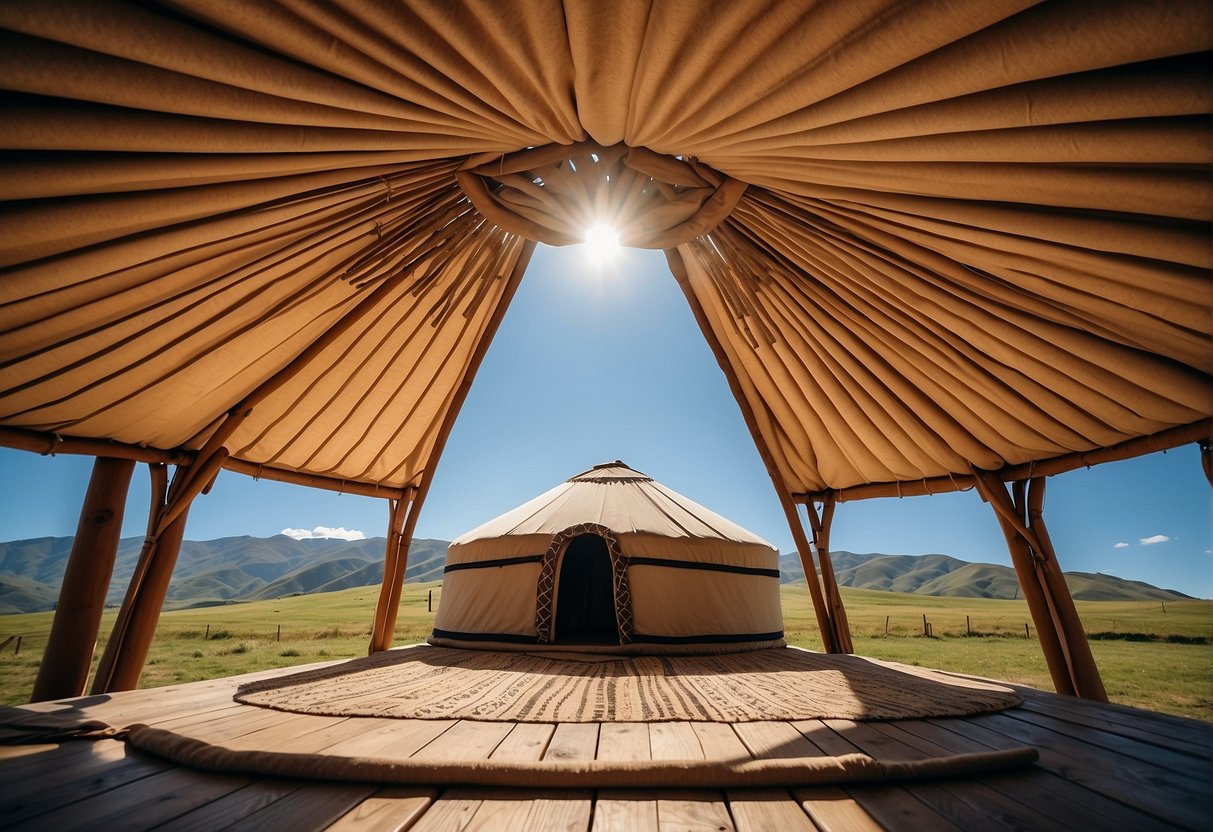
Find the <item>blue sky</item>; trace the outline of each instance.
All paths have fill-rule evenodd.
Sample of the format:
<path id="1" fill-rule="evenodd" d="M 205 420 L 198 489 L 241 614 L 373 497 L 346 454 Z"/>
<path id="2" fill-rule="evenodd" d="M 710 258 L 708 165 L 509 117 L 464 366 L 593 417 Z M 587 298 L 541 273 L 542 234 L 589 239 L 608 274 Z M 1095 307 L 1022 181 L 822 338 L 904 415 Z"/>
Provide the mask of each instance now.
<path id="1" fill-rule="evenodd" d="M 417 529 L 417 536 L 448 540 L 599 462 L 620 459 L 790 551 L 792 540 L 772 487 L 731 394 L 660 252 L 629 250 L 607 265 L 590 263 L 581 247 L 554 249 L 540 246 L 456 423 Z M 1213 592 L 1210 546 L 1210 494 L 1195 446 L 1049 478 L 1045 515 L 1061 564 L 1068 571 L 1104 572 L 1208 598 Z M 967 560 L 1009 564 L 1004 542 L 992 510 L 972 493 L 849 502 L 837 508 L 832 539 L 834 549 L 895 554 L 944 553 Z M 235 535 L 271 536 L 285 529 L 343 528 L 381 537 L 388 521 L 385 501 L 254 480 L 225 471 L 210 494 L 198 498 L 190 514 L 186 537 L 202 540 Z M 72 535 L 91 466 L 90 459 L 0 450 L 0 540 Z M 146 523 L 148 480 L 141 466 L 132 487 L 123 534 L 142 535 Z"/>

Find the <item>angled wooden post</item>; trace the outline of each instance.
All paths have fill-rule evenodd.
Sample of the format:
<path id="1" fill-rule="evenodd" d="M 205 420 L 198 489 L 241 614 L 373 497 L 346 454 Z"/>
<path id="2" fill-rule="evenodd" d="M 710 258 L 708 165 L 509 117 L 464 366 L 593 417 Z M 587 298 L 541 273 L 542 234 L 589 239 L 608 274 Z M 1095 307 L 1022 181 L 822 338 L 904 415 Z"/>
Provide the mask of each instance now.
<path id="1" fill-rule="evenodd" d="M 974 469 L 978 492 L 995 510 L 1009 548 L 1017 576 L 1031 615 L 1057 692 L 1103 701 L 1107 698 L 1071 597 L 1048 538 L 1041 513 L 1043 502 L 1043 478 L 1033 478 L 1032 494 L 1025 496 L 1026 481 L 1019 480 L 1013 484 L 1014 500 L 998 477 L 992 473 Z"/>
<path id="2" fill-rule="evenodd" d="M 824 599 L 809 544 L 793 498 L 758 427 L 755 415 L 724 349 L 690 284 L 688 270 L 677 249 L 666 249 L 665 254 L 672 273 L 686 297 L 696 321 L 728 383 L 767 471 L 782 507 L 801 561 L 825 651 L 832 653 L 847 652 L 838 641 L 830 609 Z"/>
<path id="3" fill-rule="evenodd" d="M 487 320 L 481 337 L 474 349 L 461 382 L 454 391 L 417 487 L 406 488 L 404 496 L 390 508 L 391 525 L 383 579 L 376 607 L 368 653 L 373 653 L 391 648 L 407 566 L 408 556 L 419 513 L 433 480 L 434 473 L 450 433 L 477 372 L 524 274 L 536 246 L 534 241 L 524 240 L 517 260 L 508 278 L 497 305 Z M 395 534 L 399 514 L 403 511 L 405 519 L 397 543 L 393 546 L 391 535 Z"/>
<path id="4" fill-rule="evenodd" d="M 836 502 L 832 491 L 824 498 L 820 514 L 814 502 L 810 500 L 805 503 L 821 573 L 824 598 L 829 608 L 831 623 L 841 652 L 850 653 L 854 651 L 849 624 L 829 552 L 829 539 Z"/>
<path id="5" fill-rule="evenodd" d="M 31 701 L 38 701 L 79 696 L 85 691 L 118 548 L 129 486 L 135 465 L 135 460 L 97 457 L 83 504 L 62 584 L 47 645 L 34 686 Z"/>
<path id="6" fill-rule="evenodd" d="M 1109 701 L 1082 624 L 1057 559 L 1043 516 L 1043 508 L 1046 480 L 1043 476 L 1029 480 L 1027 496 L 1027 513 L 1029 530 L 1035 535 L 1034 551 L 1037 574 L 1046 590 L 1062 639 L 1075 689 L 1079 696 L 1103 702 Z"/>
<path id="7" fill-rule="evenodd" d="M 184 535 L 188 511 L 194 498 L 211 484 L 228 452 L 221 448 L 207 459 L 186 468 L 178 468 L 171 487 L 164 491 L 165 471 L 153 466 L 153 509 L 149 523 L 149 530 L 125 596 L 94 677 L 90 692 L 97 694 L 136 688 L 152 641 Z"/>
<path id="8" fill-rule="evenodd" d="M 1072 695 L 1076 694 L 1058 634 L 1045 596 L 1037 580 L 1031 549 L 1016 528 L 1014 504 L 1003 483 L 994 475 L 987 472 L 974 470 L 977 492 L 994 509 L 1008 547 L 1019 585 L 1029 609 L 1056 692 Z"/>
<path id="9" fill-rule="evenodd" d="M 389 521 L 385 551 L 384 577 L 380 589 L 380 599 L 376 606 L 368 655 L 391 648 L 396 616 L 391 614 L 390 627 L 388 610 L 398 608 L 398 599 L 393 606 L 391 594 L 387 588 L 398 572 L 402 574 L 407 567 L 409 541 L 405 539 L 404 530 L 409 517 L 415 491 L 409 489 L 401 499 L 389 499 Z"/>

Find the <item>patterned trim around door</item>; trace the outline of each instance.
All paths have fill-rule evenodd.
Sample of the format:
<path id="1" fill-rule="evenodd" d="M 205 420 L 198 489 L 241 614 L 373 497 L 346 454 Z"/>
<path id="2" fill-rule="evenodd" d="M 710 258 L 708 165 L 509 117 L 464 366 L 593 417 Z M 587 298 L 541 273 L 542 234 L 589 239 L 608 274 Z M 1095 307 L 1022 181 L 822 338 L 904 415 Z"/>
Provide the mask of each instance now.
<path id="1" fill-rule="evenodd" d="M 552 617 L 557 563 L 568 541 L 583 534 L 596 534 L 605 541 L 611 561 L 614 587 L 615 611 L 620 644 L 631 643 L 633 630 L 633 620 L 627 573 L 627 558 L 621 552 L 615 535 L 608 527 L 593 523 L 586 523 L 567 528 L 554 536 L 543 558 L 537 589 L 536 629 L 539 643 L 551 643 Z"/>

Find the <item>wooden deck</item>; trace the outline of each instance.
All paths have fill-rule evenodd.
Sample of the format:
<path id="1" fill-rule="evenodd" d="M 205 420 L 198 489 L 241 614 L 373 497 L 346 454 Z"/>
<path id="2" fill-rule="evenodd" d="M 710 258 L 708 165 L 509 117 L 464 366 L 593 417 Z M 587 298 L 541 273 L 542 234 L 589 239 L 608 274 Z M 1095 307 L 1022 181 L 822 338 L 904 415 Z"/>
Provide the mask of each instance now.
<path id="1" fill-rule="evenodd" d="M 27 706 L 36 711 L 71 711 L 116 725 L 140 722 L 171 729 L 192 726 L 215 738 L 240 738 L 240 746 L 299 752 L 339 747 L 349 753 L 375 755 L 390 746 L 394 755 L 450 759 L 729 759 L 843 754 L 860 750 L 879 758 L 911 759 L 1027 744 L 1040 750 L 1040 762 L 1027 769 L 985 777 L 885 785 L 823 786 L 790 790 L 587 792 L 451 788 L 437 789 L 260 778 L 198 772 L 131 750 L 115 739 L 0 747 L 0 827 L 9 830 L 124 829 L 218 830 L 223 828 L 378 830 L 498 829 L 503 830 L 868 830 L 1028 829 L 1032 830 L 1210 828 L 1213 730 L 1204 723 L 1024 689 L 1024 705 L 1001 713 L 962 718 L 863 723 L 844 720 L 727 724 L 709 723 L 526 724 L 302 716 L 233 703 L 231 694 L 240 682 L 293 672 L 293 668 L 207 682 Z"/>

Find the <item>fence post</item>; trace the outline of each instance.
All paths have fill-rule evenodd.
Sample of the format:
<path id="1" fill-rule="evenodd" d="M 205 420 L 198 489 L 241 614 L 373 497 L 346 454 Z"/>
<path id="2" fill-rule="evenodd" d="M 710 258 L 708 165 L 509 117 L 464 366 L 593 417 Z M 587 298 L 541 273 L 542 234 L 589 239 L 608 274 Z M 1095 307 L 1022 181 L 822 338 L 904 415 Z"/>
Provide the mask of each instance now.
<path id="1" fill-rule="evenodd" d="M 281 626 L 279 623 L 277 626 L 277 632 L 276 639 L 279 643 L 281 640 Z"/>
<path id="2" fill-rule="evenodd" d="M 886 637 L 888 636 L 890 616 L 886 615 L 886 618 L 884 630 L 884 634 Z"/>
<path id="3" fill-rule="evenodd" d="M 971 636 L 970 616 L 966 614 L 966 635 Z"/>
<path id="4" fill-rule="evenodd" d="M 1029 638 L 1030 640 L 1030 632 L 1029 625 L 1026 621 L 1025 624 L 1025 638 Z"/>
<path id="5" fill-rule="evenodd" d="M 929 629 L 929 625 L 927 619 L 927 615 L 924 613 L 922 617 L 923 619 L 923 631 L 925 637 L 930 635 Z"/>
<path id="6" fill-rule="evenodd" d="M 15 656 L 19 655 L 23 637 L 20 635 L 18 635 L 16 641 L 14 655 Z"/>
<path id="7" fill-rule="evenodd" d="M 206 627 L 204 638 L 204 640 L 209 640 L 210 626 L 211 625 L 207 624 Z"/>

